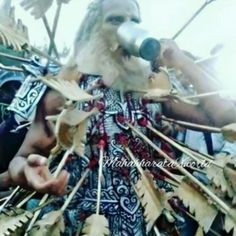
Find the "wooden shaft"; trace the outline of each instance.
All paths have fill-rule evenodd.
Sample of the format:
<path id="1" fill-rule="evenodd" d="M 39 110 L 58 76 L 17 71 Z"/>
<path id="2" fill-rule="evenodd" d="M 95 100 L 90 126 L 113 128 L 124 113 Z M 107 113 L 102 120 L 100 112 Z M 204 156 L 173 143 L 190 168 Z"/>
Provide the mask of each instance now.
<path id="1" fill-rule="evenodd" d="M 102 172 L 103 166 L 104 150 L 102 146 L 100 149 L 99 165 L 98 181 L 97 197 L 97 203 L 96 210 L 96 214 L 99 215 L 100 206 L 101 198 L 101 188 Z"/>
<path id="2" fill-rule="evenodd" d="M 65 210 L 66 209 L 73 198 L 74 196 L 77 192 L 83 183 L 88 174 L 90 170 L 91 169 L 86 169 L 82 176 L 76 185 L 73 189 L 73 190 L 70 194 L 61 208 L 61 211 L 64 212 Z"/>
<path id="3" fill-rule="evenodd" d="M 224 210 L 225 212 L 230 213 L 230 207 L 223 201 L 217 196 L 212 192 L 203 184 L 197 179 L 193 176 L 185 169 L 181 166 L 180 166 L 178 162 L 174 160 L 170 157 L 156 145 L 149 139 L 143 134 L 139 131 L 133 126 L 131 124 L 127 123 L 128 126 L 138 135 L 151 146 L 162 156 L 171 163 L 174 164 L 179 171 L 186 176 L 194 183 L 200 187 L 210 198 L 220 206 L 220 208 Z"/>
<path id="4" fill-rule="evenodd" d="M 175 142 L 171 139 L 166 136 L 149 125 L 146 127 L 148 128 L 154 133 L 160 137 L 173 146 L 190 157 L 198 163 L 202 164 L 200 163 L 203 163 L 195 156 L 189 151 L 188 150 L 177 143 Z M 212 160 L 205 159 L 209 162 L 209 163 L 214 165 L 220 168 L 222 168 L 222 166 L 217 163 L 216 163 Z"/>
<path id="5" fill-rule="evenodd" d="M 181 126 L 188 128 L 199 129 L 203 131 L 205 131 L 217 133 L 221 133 L 221 129 L 219 128 L 203 125 L 201 125 L 189 122 L 181 121 L 165 117 L 166 116 L 161 116 L 162 120 L 168 121 L 168 122 L 180 125 Z"/>

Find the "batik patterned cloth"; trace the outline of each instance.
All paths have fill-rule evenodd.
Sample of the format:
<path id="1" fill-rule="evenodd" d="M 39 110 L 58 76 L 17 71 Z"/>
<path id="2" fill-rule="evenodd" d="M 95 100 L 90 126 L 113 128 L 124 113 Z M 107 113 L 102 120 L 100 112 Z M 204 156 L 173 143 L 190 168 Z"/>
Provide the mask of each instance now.
<path id="1" fill-rule="evenodd" d="M 36 112 L 37 105 L 45 93 L 47 86 L 40 81 L 40 77 L 41 77 L 46 73 L 50 73 L 54 75 L 58 74 L 59 69 L 57 66 L 50 64 L 47 68 L 39 63 L 34 57 L 29 65 L 24 65 L 25 72 L 27 77 L 26 78 L 17 92 L 12 102 L 8 108 L 9 111 L 14 112 L 16 119 L 19 123 L 23 121 L 33 121 L 35 116 Z"/>
<path id="2" fill-rule="evenodd" d="M 158 142 L 142 124 L 148 122 L 157 127 L 156 119 L 161 111 L 160 104 L 154 103 L 149 103 L 145 100 L 140 98 L 133 93 L 129 92 L 123 94 L 110 88 L 102 86 L 91 90 L 93 95 L 103 93 L 104 97 L 100 100 L 80 104 L 78 108 L 87 111 L 91 110 L 95 106 L 99 107 L 100 113 L 91 118 L 87 130 L 87 140 L 85 153 L 85 157 L 71 156 L 65 168 L 70 172 L 70 177 L 69 186 L 72 187 L 77 183 L 91 158 L 97 159 L 99 155 L 98 142 L 102 139 L 106 141 L 107 145 L 105 149 L 103 171 L 103 175 L 100 214 L 104 214 L 108 220 L 111 233 L 114 236 L 142 236 L 147 235 L 145 225 L 142 207 L 130 182 L 136 183 L 139 177 L 135 167 L 127 168 L 109 164 L 120 160 L 121 161 L 127 160 L 127 155 L 121 143 L 122 139 L 127 138 L 132 151 L 139 160 L 151 160 L 154 154 L 153 150 L 149 147 L 138 137 L 133 134 L 129 128 L 125 125 L 124 121 L 128 121 L 150 137 L 154 142 L 158 144 Z M 79 190 L 65 213 L 66 231 L 64 235 L 75 235 L 78 227 L 90 215 L 95 213 L 96 209 L 98 177 L 98 170 L 94 169 L 89 175 L 83 186 Z M 81 88 L 89 90 L 99 84 L 100 77 L 86 77 L 80 81 Z M 44 213 L 60 208 L 66 197 L 58 198 L 55 203 L 45 208 Z M 123 173 L 128 173 L 128 176 Z"/>

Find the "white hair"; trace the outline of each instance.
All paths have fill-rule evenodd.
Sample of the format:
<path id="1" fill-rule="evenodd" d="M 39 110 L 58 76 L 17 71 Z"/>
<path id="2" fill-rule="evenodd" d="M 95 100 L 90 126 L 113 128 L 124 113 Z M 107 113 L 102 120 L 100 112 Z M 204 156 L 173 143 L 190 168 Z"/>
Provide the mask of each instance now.
<path id="1" fill-rule="evenodd" d="M 89 7 L 87 15 L 84 22 L 82 24 L 76 39 L 75 46 L 75 53 L 74 57 L 78 65 L 79 70 L 84 73 L 94 74 L 101 75 L 104 82 L 107 86 L 110 86 L 116 89 L 127 91 L 128 90 L 138 90 L 142 89 L 146 87 L 148 83 L 148 78 L 151 73 L 151 67 L 150 63 L 143 60 L 143 59 L 132 56 L 130 58 L 124 57 L 118 59 L 114 57 L 111 50 L 103 39 L 102 35 L 100 33 L 100 28 L 102 20 L 102 3 L 110 0 L 95 0 Z"/>

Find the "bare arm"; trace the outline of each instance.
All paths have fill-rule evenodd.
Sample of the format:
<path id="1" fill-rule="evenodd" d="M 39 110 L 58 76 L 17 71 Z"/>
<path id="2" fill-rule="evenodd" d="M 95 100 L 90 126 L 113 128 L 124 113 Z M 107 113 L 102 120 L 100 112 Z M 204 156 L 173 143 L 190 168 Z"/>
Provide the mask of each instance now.
<path id="1" fill-rule="evenodd" d="M 40 192 L 47 192 L 61 195 L 64 191 L 68 179 L 68 175 L 64 170 L 57 179 L 52 178 L 47 166 L 47 159 L 43 156 L 48 156 L 52 147 L 55 145 L 55 138 L 51 131 L 50 133 L 50 128 L 45 120 L 45 116 L 54 114 L 58 113 L 58 108 L 63 105 L 63 101 L 59 94 L 53 91 L 50 91 L 39 105 L 36 116 L 35 120 L 31 126 L 27 134 L 23 143 L 18 152 L 14 158 L 11 162 L 9 166 L 9 174 L 13 183 L 19 185 L 32 188 Z"/>
<path id="2" fill-rule="evenodd" d="M 0 189 L 9 187 L 10 185 L 11 187 L 12 182 L 9 174 L 7 170 L 6 172 L 1 173 L 0 176 Z"/>
<path id="3" fill-rule="evenodd" d="M 200 106 L 193 106 L 182 103 L 177 104 L 172 102 L 167 102 L 164 106 L 164 112 L 168 115 L 179 119 L 186 120 L 197 123 L 208 124 L 221 127 L 227 124 L 236 122 L 236 109 L 233 103 L 230 101 L 222 98 L 217 95 L 213 96 L 207 97 L 200 99 Z M 220 89 L 214 80 L 208 75 L 190 59 L 182 53 L 182 52 L 173 41 L 166 40 L 164 43 L 163 55 L 162 60 L 163 64 L 174 67 L 182 72 L 191 82 L 194 86 L 198 93 L 201 93 L 219 90 Z"/>

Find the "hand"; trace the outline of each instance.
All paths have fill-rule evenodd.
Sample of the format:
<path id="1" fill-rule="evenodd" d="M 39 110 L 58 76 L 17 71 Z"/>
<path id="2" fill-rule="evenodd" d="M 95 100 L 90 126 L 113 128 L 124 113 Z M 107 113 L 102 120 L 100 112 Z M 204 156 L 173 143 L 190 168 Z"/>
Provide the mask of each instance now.
<path id="1" fill-rule="evenodd" d="M 65 192 L 68 180 L 69 175 L 66 171 L 62 171 L 58 177 L 56 178 L 52 176 L 48 168 L 47 164 L 47 160 L 45 157 L 38 155 L 34 154 L 30 154 L 24 164 L 22 169 L 21 167 L 18 172 L 10 171 L 10 175 L 13 183 L 20 186 L 28 188 L 31 188 L 38 192 L 45 193 L 47 193 L 55 195 L 63 195 Z"/>
<path id="2" fill-rule="evenodd" d="M 186 62 L 190 60 L 180 49 L 174 41 L 169 39 L 162 39 L 160 40 L 161 46 L 160 61 L 160 65 L 169 67 L 173 67 L 177 69 L 180 69 Z"/>
<path id="3" fill-rule="evenodd" d="M 233 123 L 225 126 L 221 129 L 222 131 L 222 133 L 224 137 L 227 141 L 232 142 L 236 141 L 236 123 Z"/>

